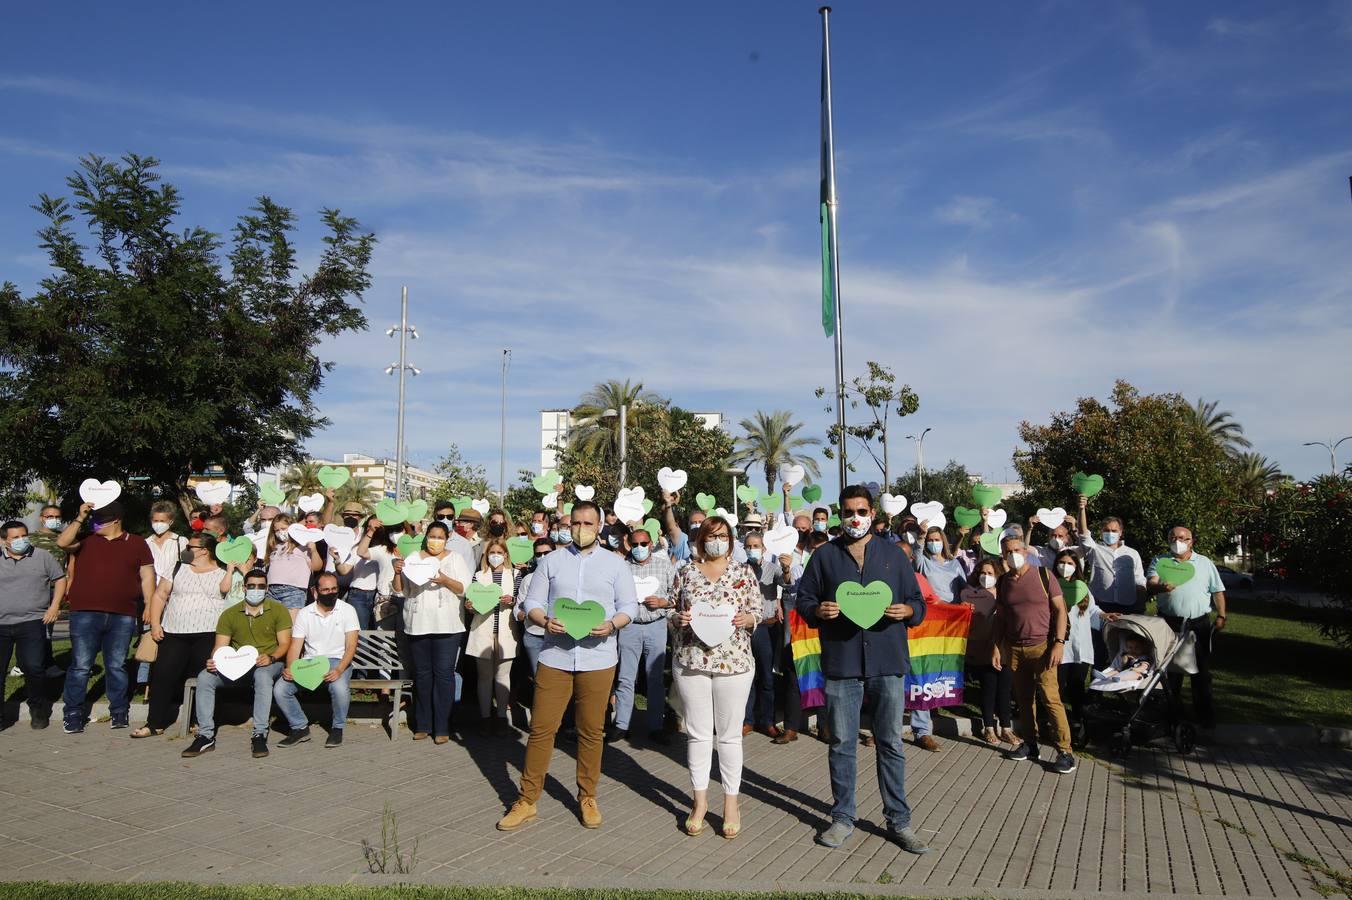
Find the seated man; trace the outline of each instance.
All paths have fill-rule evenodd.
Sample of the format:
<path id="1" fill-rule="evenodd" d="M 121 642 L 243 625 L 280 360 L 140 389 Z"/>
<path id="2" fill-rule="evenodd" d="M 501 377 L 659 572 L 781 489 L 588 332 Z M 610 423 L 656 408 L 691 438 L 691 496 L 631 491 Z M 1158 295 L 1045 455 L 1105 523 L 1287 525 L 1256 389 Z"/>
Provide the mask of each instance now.
<path id="1" fill-rule="evenodd" d="M 292 637 L 282 678 L 275 683 L 274 695 L 279 708 L 288 721 L 289 735 L 278 743 L 281 748 L 288 748 L 310 740 L 309 723 L 295 694 L 302 688 L 293 679 L 291 668 L 297 660 L 324 657 L 330 660 L 330 668 L 323 680 L 328 686 L 332 704 L 332 721 L 325 747 L 340 747 L 350 701 L 349 684 L 352 674 L 351 666 L 358 644 L 360 626 L 355 608 L 339 598 L 338 577 L 330 571 L 318 575 L 315 603 L 306 606 L 298 612 L 292 627 Z"/>
<path id="2" fill-rule="evenodd" d="M 281 672 L 291 643 L 292 623 L 287 608 L 267 596 L 267 576 L 263 569 L 252 569 L 244 578 L 244 601 L 226 608 L 217 622 L 214 652 L 224 647 L 235 650 L 252 645 L 259 653 L 253 672 L 252 757 L 261 758 L 269 756 L 267 741 L 274 686 Z M 214 659 L 208 659 L 197 677 L 195 704 L 198 732 L 192 744 L 181 753 L 183 758 L 193 758 L 215 749 L 215 696 L 218 688 L 234 682 L 218 673 Z"/>

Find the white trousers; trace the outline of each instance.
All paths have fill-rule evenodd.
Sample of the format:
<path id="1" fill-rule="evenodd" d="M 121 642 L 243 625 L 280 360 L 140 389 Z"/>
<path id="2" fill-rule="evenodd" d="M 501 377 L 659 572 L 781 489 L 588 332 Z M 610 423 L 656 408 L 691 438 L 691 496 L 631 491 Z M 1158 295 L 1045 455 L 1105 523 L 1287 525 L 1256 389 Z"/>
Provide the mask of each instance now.
<path id="1" fill-rule="evenodd" d="M 682 704 L 687 735 L 688 765 L 693 790 L 702 791 L 708 788 L 715 737 L 717 742 L 721 784 L 725 795 L 739 794 L 743 761 L 742 730 L 747 701 L 754 679 L 754 671 L 737 674 L 713 674 L 685 670 L 677 664 L 673 666 L 673 680 Z"/>
<path id="2" fill-rule="evenodd" d="M 477 667 L 477 692 L 481 718 L 487 718 L 490 714 L 491 701 L 495 696 L 497 703 L 496 715 L 500 718 L 508 717 L 510 690 L 510 675 L 513 659 L 499 660 L 495 670 L 492 657 L 477 657 L 476 661 Z"/>

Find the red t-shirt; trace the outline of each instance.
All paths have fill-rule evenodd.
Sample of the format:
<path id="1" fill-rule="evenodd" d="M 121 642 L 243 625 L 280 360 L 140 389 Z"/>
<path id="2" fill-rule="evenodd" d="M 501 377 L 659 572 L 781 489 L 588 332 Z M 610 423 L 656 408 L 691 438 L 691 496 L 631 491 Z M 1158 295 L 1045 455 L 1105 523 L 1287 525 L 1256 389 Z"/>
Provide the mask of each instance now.
<path id="1" fill-rule="evenodd" d="M 117 538 L 110 540 L 93 534 L 80 541 L 74 578 L 68 596 L 71 611 L 92 611 L 134 616 L 142 599 L 141 566 L 153 566 L 153 556 L 145 538 L 125 532 Z"/>
<path id="2" fill-rule="evenodd" d="M 1051 621 L 1051 605 L 1049 597 L 1060 597 L 1062 593 L 1056 577 L 1049 577 L 1045 588 L 1041 575 L 1046 570 L 1032 565 L 1016 580 L 1010 572 L 1002 576 L 997 586 L 997 599 L 1000 615 L 1004 621 L 1004 637 L 1011 644 L 1017 646 L 1032 646 L 1047 642 Z"/>

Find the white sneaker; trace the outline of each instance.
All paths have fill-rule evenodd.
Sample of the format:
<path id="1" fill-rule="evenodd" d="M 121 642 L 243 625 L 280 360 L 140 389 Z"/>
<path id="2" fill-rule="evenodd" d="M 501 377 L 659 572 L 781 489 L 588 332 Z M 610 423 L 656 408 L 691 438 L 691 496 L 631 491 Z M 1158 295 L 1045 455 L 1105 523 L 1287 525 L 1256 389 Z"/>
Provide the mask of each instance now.
<path id="1" fill-rule="evenodd" d="M 9 672 L 9 677 L 18 677 L 23 675 L 22 669 L 16 666 L 12 668 Z"/>

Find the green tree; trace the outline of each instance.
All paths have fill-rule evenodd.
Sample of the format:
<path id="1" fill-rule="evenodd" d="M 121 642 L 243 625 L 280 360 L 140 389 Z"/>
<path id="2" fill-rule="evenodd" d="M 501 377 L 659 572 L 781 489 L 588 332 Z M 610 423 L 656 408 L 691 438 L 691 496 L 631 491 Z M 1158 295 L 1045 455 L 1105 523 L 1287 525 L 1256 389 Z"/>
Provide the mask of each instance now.
<path id="1" fill-rule="evenodd" d="M 661 399 L 651 392 L 644 390 L 642 383 L 633 384 L 629 381 L 610 380 L 596 385 L 581 397 L 580 403 L 571 411 L 573 422 L 568 435 L 569 446 L 588 458 L 601 463 L 619 465 L 619 410 L 624 406 L 626 419 L 626 439 L 635 432 L 659 424 L 663 405 Z M 615 415 L 606 415 L 608 410 L 616 410 Z"/>
<path id="2" fill-rule="evenodd" d="M 1264 456 L 1255 452 L 1241 452 L 1235 458 L 1235 499 L 1243 502 L 1254 503 L 1260 502 L 1264 494 L 1291 479 L 1282 473 L 1279 465 L 1270 461 Z"/>
<path id="3" fill-rule="evenodd" d="M 289 504 L 295 505 L 299 497 L 323 492 L 324 488 L 319 479 L 320 464 L 316 462 L 307 460 L 297 464 L 280 475 L 280 483 Z"/>
<path id="4" fill-rule="evenodd" d="M 918 410 L 918 395 L 907 385 L 897 386 L 895 374 L 886 366 L 871 360 L 866 363 L 867 375 L 855 377 L 845 390 L 850 410 L 858 409 L 862 403 L 869 416 L 863 423 L 845 426 L 845 440 L 853 438 L 857 447 L 868 453 L 880 470 L 883 485 L 890 483 L 889 447 L 889 424 L 893 415 L 899 418 L 912 414 Z M 833 422 L 828 429 L 828 445 L 822 452 L 826 459 L 834 459 L 843 441 L 839 424 Z M 826 397 L 827 389 L 819 386 L 814 393 L 819 398 Z M 849 471 L 859 471 L 853 463 L 848 463 Z M 826 413 L 835 413 L 833 405 L 825 408 Z M 852 452 L 846 458 L 858 458 Z"/>
<path id="5" fill-rule="evenodd" d="M 447 501 L 454 497 L 491 498 L 486 469 L 481 465 L 471 463 L 465 460 L 457 444 L 452 443 L 448 449 L 447 455 L 434 466 L 434 471 L 443 477 L 432 494 L 432 499 L 436 502 Z"/>
<path id="6" fill-rule="evenodd" d="M 364 476 L 353 475 L 345 483 L 335 490 L 335 506 L 340 509 L 346 503 L 357 503 L 361 505 L 365 513 L 374 512 L 376 506 L 381 498 L 380 493 L 373 482 Z"/>
<path id="7" fill-rule="evenodd" d="M 908 503 L 920 501 L 938 501 L 944 504 L 946 518 L 952 521 L 952 510 L 958 505 L 973 506 L 970 491 L 973 479 L 965 466 L 951 459 L 943 469 L 924 469 L 923 492 L 917 472 L 913 468 L 896 479 L 889 491 L 895 495 L 899 494 L 907 498 Z"/>
<path id="8" fill-rule="evenodd" d="M 1247 450 L 1252 446 L 1250 441 L 1244 437 L 1242 425 L 1236 420 L 1231 412 L 1219 410 L 1219 401 L 1207 402 L 1200 397 L 1190 409 L 1190 416 L 1197 427 L 1207 434 L 1229 455 L 1236 456 L 1240 450 Z"/>
<path id="9" fill-rule="evenodd" d="M 746 433 L 736 441 L 731 464 L 749 470 L 752 465 L 762 465 L 769 493 L 774 491 L 779 465 L 800 464 L 813 480 L 821 476 L 817 460 L 801 451 L 821 443 L 819 438 L 801 436 L 802 423 L 792 422 L 792 412 L 783 410 L 772 413 L 757 411 L 752 418 L 741 420 L 740 426 Z"/>
<path id="10" fill-rule="evenodd" d="M 320 213 L 327 233 L 314 271 L 300 272 L 292 239 L 297 217 L 265 196 L 234 227 L 226 260 L 220 259 L 224 241 L 203 228 L 182 226 L 180 193 L 161 181 L 155 158 L 127 155 L 119 163 L 90 155 L 66 182 L 74 201 L 42 194 L 34 208 L 46 221 L 38 233 L 53 270 L 27 298 L 9 281 L 0 285 L 0 488 L 14 493 L 37 477 L 68 498 L 85 477 L 111 478 L 126 484 L 135 476 L 183 504 L 191 502 L 188 476 L 218 464 L 232 483 L 242 484 L 253 470 L 299 461 L 305 440 L 326 424 L 313 401 L 332 365 L 315 355 L 321 339 L 366 327 L 366 318 L 353 304 L 369 286 L 368 266 L 375 239 L 334 209 Z M 91 236 L 91 246 L 82 244 L 76 228 Z"/>
<path id="11" fill-rule="evenodd" d="M 1078 471 L 1104 476 L 1105 489 L 1090 501 L 1090 518 L 1111 514 L 1123 519 L 1128 538 L 1146 555 L 1164 548 L 1166 527 L 1177 520 L 1193 528 L 1198 550 L 1209 555 L 1224 549 L 1233 533 L 1235 514 L 1229 502 L 1234 489 L 1234 467 L 1225 450 L 1198 421 L 1195 408 L 1177 394 L 1143 395 L 1127 382 L 1118 381 L 1107 405 L 1092 397 L 1080 399 L 1075 411 L 1054 414 L 1049 425 L 1020 424 L 1020 436 L 1030 449 L 1013 460 L 1029 499 L 1043 505 L 1060 505 L 1069 510 L 1076 501 L 1070 479 Z"/>
<path id="12" fill-rule="evenodd" d="M 535 473 L 528 470 L 518 470 L 518 483 L 508 488 L 503 504 L 513 522 L 527 522 L 532 513 L 543 508 L 541 502 L 541 496 L 532 483 Z"/>

